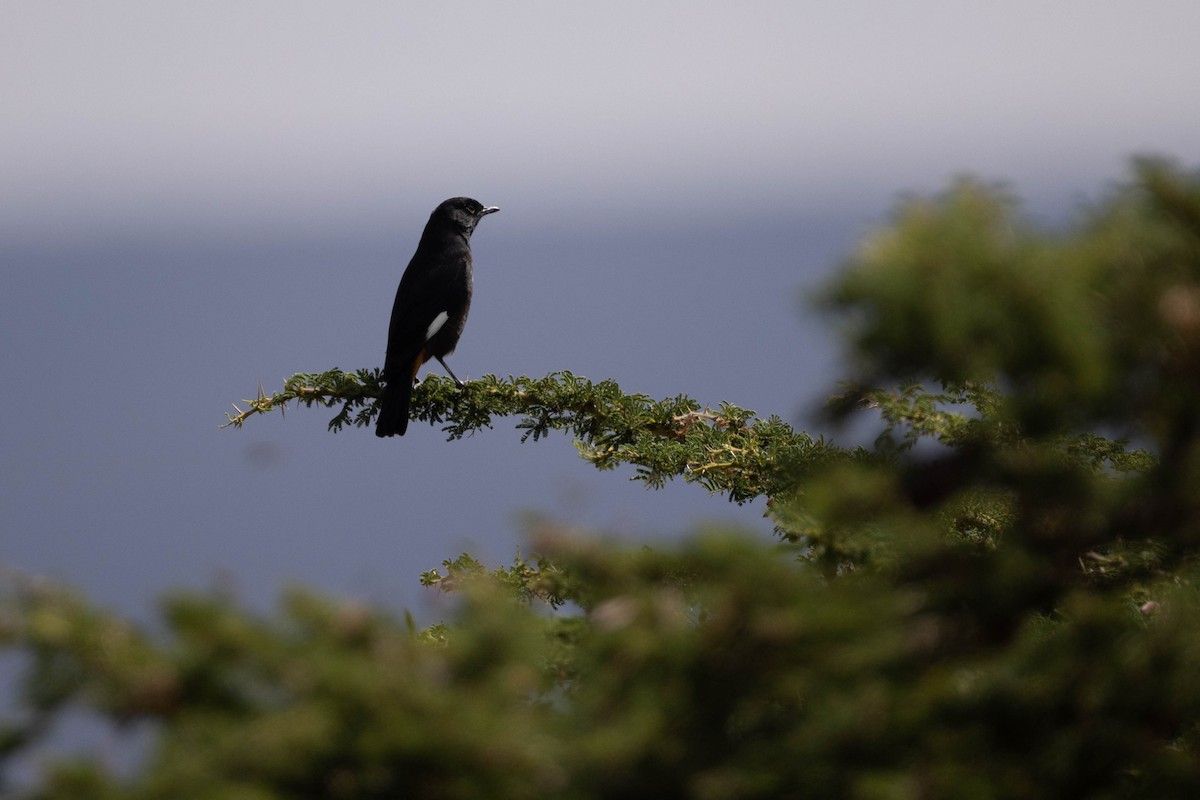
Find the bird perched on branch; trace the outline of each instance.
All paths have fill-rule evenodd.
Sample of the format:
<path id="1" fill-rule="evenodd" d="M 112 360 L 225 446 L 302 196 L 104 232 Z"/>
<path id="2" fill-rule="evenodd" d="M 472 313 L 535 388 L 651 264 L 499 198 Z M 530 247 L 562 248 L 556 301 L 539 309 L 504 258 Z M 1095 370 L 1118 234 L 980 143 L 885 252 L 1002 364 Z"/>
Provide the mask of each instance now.
<path id="1" fill-rule="evenodd" d="M 472 198 L 456 197 L 442 202 L 432 213 L 415 252 L 400 281 L 391 316 L 384 372 L 385 382 L 375 434 L 380 437 L 404 434 L 408 425 L 411 394 L 418 370 L 429 358 L 436 358 L 458 385 L 463 385 L 442 359 L 454 350 L 464 328 L 471 300 L 473 279 L 470 238 L 478 223 L 485 215 L 498 211 L 498 207 L 486 207 Z"/>

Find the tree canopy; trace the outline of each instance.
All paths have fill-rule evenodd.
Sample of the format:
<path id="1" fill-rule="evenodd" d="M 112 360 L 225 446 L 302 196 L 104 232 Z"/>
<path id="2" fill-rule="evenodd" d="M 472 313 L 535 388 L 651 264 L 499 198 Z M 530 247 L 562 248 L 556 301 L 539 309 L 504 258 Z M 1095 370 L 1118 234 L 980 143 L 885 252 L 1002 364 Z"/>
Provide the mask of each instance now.
<path id="1" fill-rule="evenodd" d="M 0 751 L 9 764 L 66 712 L 84 707 L 119 726 L 150 730 L 146 752 L 127 775 L 91 758 L 60 759 L 27 794 L 41 798 L 312 797 L 691 798 L 1200 797 L 1200 599 L 1196 587 L 1200 531 L 1200 176 L 1162 160 L 1142 159 L 1132 179 L 1066 228 L 1041 228 L 1000 188 L 964 179 L 937 196 L 910 198 L 848 259 L 818 300 L 847 342 L 846 381 L 829 405 L 828 425 L 865 415 L 880 422 L 874 446 L 849 449 L 729 404 L 707 409 L 684 395 L 659 401 L 564 372 L 540 378 L 487 376 L 462 387 L 432 376 L 414 390 L 413 414 L 457 438 L 516 415 L 523 439 L 564 431 L 576 440 L 581 456 L 603 471 L 629 464 L 650 489 L 676 477 L 740 503 L 765 496 L 776 541 L 715 529 L 654 550 L 606 544 L 549 522 L 532 526 L 527 555 L 491 569 L 465 553 L 423 573 L 422 582 L 457 599 L 452 616 L 428 629 L 395 612 L 299 591 L 284 597 L 276 614 L 253 614 L 225 596 L 179 595 L 164 603 L 162 631 L 141 630 L 66 589 L 19 577 L 8 580 L 0 634 L 27 666 L 19 713 L 8 718 Z M 229 418 L 235 428 L 290 403 L 337 408 L 330 430 L 369 425 L 380 389 L 378 370 L 295 375 L 278 394 L 261 393 Z"/>

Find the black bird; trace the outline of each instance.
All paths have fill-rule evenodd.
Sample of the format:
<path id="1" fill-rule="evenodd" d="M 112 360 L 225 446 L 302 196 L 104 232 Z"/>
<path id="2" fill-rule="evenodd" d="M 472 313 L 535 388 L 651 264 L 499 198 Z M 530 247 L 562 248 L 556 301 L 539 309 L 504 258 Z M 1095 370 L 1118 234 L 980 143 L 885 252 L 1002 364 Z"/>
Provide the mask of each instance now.
<path id="1" fill-rule="evenodd" d="M 483 216 L 498 211 L 498 207 L 486 207 L 472 198 L 456 197 L 442 202 L 432 213 L 415 252 L 400 281 L 391 315 L 384 372 L 385 383 L 375 434 L 380 437 L 404 434 L 408 425 L 411 394 L 418 370 L 429 358 L 436 358 L 458 385 L 462 384 L 442 359 L 453 352 L 464 328 L 470 305 L 473 281 L 470 237 Z"/>

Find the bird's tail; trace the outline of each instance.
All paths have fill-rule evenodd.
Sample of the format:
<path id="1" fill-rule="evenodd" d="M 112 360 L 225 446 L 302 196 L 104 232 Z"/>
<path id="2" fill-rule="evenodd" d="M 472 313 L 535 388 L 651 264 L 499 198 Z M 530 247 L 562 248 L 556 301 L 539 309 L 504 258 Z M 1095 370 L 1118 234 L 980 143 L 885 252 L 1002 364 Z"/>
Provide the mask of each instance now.
<path id="1" fill-rule="evenodd" d="M 412 379 L 402 375 L 395 380 L 387 380 L 379 405 L 380 409 L 375 432 L 377 437 L 386 437 L 396 435 L 404 435 L 408 426 L 410 405 L 413 388 Z"/>

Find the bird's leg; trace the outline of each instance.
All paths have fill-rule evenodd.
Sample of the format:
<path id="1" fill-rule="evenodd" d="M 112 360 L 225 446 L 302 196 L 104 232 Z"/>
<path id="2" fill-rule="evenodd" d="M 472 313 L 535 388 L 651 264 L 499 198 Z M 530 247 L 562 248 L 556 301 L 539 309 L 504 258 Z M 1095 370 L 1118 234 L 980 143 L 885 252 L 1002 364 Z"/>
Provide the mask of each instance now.
<path id="1" fill-rule="evenodd" d="M 457 377 L 444 361 L 441 356 L 436 356 L 438 361 L 454 381 L 458 387 L 462 388 L 465 384 L 460 380 Z"/>

